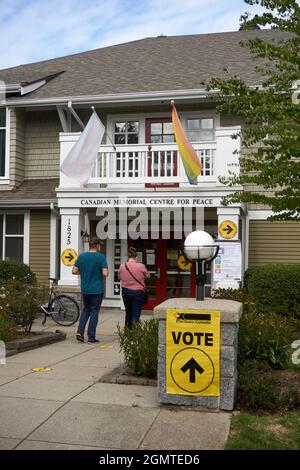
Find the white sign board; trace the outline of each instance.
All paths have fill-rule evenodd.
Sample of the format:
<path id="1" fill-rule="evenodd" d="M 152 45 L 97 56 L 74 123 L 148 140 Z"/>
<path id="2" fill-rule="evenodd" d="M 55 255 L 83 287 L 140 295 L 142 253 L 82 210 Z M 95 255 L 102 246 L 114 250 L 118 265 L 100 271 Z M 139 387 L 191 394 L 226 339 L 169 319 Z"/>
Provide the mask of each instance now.
<path id="1" fill-rule="evenodd" d="M 214 261 L 214 281 L 218 282 L 231 281 L 241 281 L 242 269 L 242 263 L 241 242 L 229 242 L 231 241 L 223 242 L 217 241 L 216 244 L 218 244 L 220 247 L 218 255 Z"/>
<path id="2" fill-rule="evenodd" d="M 169 196 L 163 197 L 120 197 L 111 197 L 85 198 L 77 201 L 78 206 L 83 207 L 154 207 L 167 207 L 171 208 L 180 207 L 193 207 L 220 206 L 220 198 L 213 197 L 207 196 L 209 197 L 173 197 Z M 74 198 L 73 200 L 73 206 L 74 204 Z"/>

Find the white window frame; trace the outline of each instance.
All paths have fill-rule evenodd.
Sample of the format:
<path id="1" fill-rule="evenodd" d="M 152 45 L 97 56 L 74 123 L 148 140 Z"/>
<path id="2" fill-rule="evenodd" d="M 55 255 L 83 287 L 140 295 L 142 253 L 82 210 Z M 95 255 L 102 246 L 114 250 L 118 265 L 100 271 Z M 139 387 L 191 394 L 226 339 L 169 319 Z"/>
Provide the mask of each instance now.
<path id="1" fill-rule="evenodd" d="M 10 145 L 10 130 L 11 126 L 10 117 L 10 112 L 9 108 L 6 108 L 6 126 L 0 128 L 2 130 L 4 129 L 6 133 L 5 138 L 5 174 L 4 176 L 0 176 L 0 185 L 3 184 L 9 184 L 9 165 Z"/>
<path id="2" fill-rule="evenodd" d="M 11 210 L 6 210 L 8 211 L 1 210 L 0 213 L 3 217 L 3 231 L 2 236 L 3 234 L 2 247 L 2 259 L 5 260 L 5 242 L 6 238 L 13 237 L 18 237 L 23 238 L 23 262 L 29 265 L 29 241 L 30 231 L 29 233 L 30 227 L 30 218 L 29 211 Z M 23 235 L 19 234 L 14 235 L 12 234 L 6 235 L 6 215 L 24 215 L 24 231 Z"/>
<path id="3" fill-rule="evenodd" d="M 133 134 L 136 135 L 136 133 L 129 133 L 128 135 L 127 128 L 127 123 L 132 121 L 134 122 L 138 122 L 138 134 L 137 132 L 138 138 L 138 142 L 135 144 L 128 144 L 126 141 L 125 144 L 114 144 L 118 146 L 127 145 L 139 145 L 140 141 L 140 134 L 141 120 L 139 119 L 137 119 L 125 117 L 124 119 L 113 119 L 112 126 L 112 141 L 114 142 L 115 135 L 123 135 L 123 133 L 115 133 L 115 124 L 119 122 L 125 122 L 126 124 L 126 132 L 124 133 L 125 137 L 125 140 L 127 140 L 128 136 Z"/>
<path id="4" fill-rule="evenodd" d="M 131 144 L 134 145 L 145 145 L 145 127 L 147 118 L 164 118 L 170 116 L 171 119 L 171 108 L 169 112 L 161 112 L 128 114 L 111 114 L 107 115 L 107 132 L 112 141 L 114 141 L 114 123 L 120 121 L 139 121 L 139 144 Z M 186 111 L 178 112 L 180 118 L 184 128 L 186 131 L 187 123 L 187 119 L 201 119 L 210 118 L 214 120 L 214 141 L 202 141 L 199 143 L 207 143 L 216 142 L 216 131 L 220 126 L 220 117 L 219 113 L 215 110 L 199 110 L 197 111 Z"/>

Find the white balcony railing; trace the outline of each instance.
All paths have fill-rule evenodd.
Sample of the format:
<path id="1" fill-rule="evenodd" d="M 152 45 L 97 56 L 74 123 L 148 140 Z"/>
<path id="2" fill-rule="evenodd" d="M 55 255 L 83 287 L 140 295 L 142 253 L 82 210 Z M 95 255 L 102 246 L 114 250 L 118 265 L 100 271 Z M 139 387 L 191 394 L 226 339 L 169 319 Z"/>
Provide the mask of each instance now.
<path id="1" fill-rule="evenodd" d="M 105 148 L 101 147 L 90 182 L 97 183 L 111 184 L 120 182 L 124 183 L 169 184 L 186 182 L 187 178 L 184 169 L 176 144 L 162 144 L 160 145 L 132 145 L 119 147 L 116 152 L 110 147 Z M 206 146 L 194 146 L 202 165 L 203 170 L 201 176 L 207 178 L 213 178 L 214 174 L 215 145 L 208 145 Z"/>
<path id="2" fill-rule="evenodd" d="M 153 185 L 188 184 L 187 178 L 178 148 L 174 142 L 164 144 L 157 144 L 119 145 L 116 150 L 110 145 L 101 145 L 92 175 L 88 183 L 99 185 L 118 185 L 149 184 Z M 192 143 L 202 164 L 202 173 L 198 178 L 198 182 L 205 183 L 210 183 L 217 186 L 222 185 L 217 178 L 222 176 L 228 177 L 229 171 L 239 173 L 239 158 L 237 152 L 240 148 L 240 138 L 232 139 L 232 135 L 239 131 L 240 127 L 229 127 L 225 128 L 217 128 L 215 134 L 217 139 L 213 142 Z M 61 148 L 60 163 L 62 163 L 79 137 L 80 133 L 60 133 Z M 76 181 L 60 173 L 60 188 L 76 187 Z"/>

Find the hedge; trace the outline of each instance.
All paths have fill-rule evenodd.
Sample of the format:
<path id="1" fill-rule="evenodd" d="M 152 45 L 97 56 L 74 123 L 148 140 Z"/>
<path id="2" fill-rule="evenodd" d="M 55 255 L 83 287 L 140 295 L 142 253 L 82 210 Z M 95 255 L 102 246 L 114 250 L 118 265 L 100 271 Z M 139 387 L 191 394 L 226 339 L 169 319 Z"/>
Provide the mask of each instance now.
<path id="1" fill-rule="evenodd" d="M 0 260 L 0 282 L 4 283 L 11 280 L 14 280 L 26 283 L 32 285 L 36 284 L 36 275 L 32 271 L 29 266 L 18 260 L 11 259 L 9 260 Z"/>
<path id="2" fill-rule="evenodd" d="M 300 318 L 300 265 L 269 264 L 254 267 L 247 270 L 245 274 L 245 288 L 248 292 L 251 298 L 255 299 L 256 311 L 259 313 L 267 313 L 271 312 L 287 316 L 294 316 Z"/>

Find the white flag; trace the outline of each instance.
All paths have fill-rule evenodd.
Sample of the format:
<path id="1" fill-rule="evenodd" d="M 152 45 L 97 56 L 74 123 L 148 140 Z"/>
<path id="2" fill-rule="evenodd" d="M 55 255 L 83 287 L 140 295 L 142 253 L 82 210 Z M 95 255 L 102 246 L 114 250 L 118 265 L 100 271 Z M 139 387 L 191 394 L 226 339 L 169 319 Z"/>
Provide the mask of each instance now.
<path id="1" fill-rule="evenodd" d="M 89 179 L 92 173 L 94 167 L 105 130 L 105 128 L 95 111 L 94 111 L 82 133 L 79 139 L 72 148 L 59 169 L 67 176 L 77 180 L 81 183 L 86 183 Z"/>

